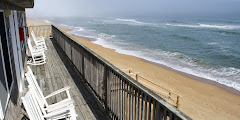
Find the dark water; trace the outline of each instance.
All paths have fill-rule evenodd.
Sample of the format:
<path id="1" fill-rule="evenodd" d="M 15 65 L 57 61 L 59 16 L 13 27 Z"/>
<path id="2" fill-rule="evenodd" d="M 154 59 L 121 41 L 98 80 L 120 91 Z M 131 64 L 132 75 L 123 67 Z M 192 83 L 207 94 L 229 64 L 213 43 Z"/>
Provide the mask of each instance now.
<path id="1" fill-rule="evenodd" d="M 57 18 L 47 19 L 51 22 L 61 26 L 66 27 L 71 29 L 70 33 L 80 36 L 90 38 L 94 43 L 99 44 L 105 47 L 116 49 L 117 52 L 140 57 L 150 61 L 162 64 L 177 70 L 201 77 L 209 79 L 234 88 L 240 91 L 240 18 L 220 18 L 214 17 L 206 18 L 208 17 L 200 18 L 170 17 L 158 17 L 160 18 L 142 17 L 116 18 L 92 18 L 74 17 L 72 18 Z"/>

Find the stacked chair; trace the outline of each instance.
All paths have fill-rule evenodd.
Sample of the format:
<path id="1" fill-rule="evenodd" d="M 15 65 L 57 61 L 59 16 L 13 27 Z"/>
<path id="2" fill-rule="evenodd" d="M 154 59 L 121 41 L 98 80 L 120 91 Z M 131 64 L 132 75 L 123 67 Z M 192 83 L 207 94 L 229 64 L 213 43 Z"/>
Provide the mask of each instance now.
<path id="1" fill-rule="evenodd" d="M 59 119 L 76 120 L 77 115 L 75 111 L 74 101 L 71 98 L 69 90 L 71 88 L 68 86 L 53 92 L 50 94 L 46 96 L 44 96 L 36 79 L 30 67 L 31 66 L 27 66 L 27 71 L 25 74 L 25 76 L 28 82 L 28 91 L 25 95 L 25 96 L 21 98 L 24 106 L 28 115 L 30 119 L 31 120 L 55 120 Z M 44 38 L 42 37 L 36 38 L 33 32 L 32 33 L 33 39 L 36 45 L 37 46 L 32 46 L 31 42 L 32 41 L 28 40 L 28 46 L 30 53 L 32 56 L 32 61 L 29 61 L 28 64 L 35 65 L 41 65 L 46 63 L 46 57 L 44 51 L 48 50 L 47 49 Z M 66 93 L 67 97 L 63 100 L 56 103 L 50 104 L 49 105 L 46 99 L 50 98 L 62 93 Z"/>
<path id="2" fill-rule="evenodd" d="M 27 45 L 28 43 L 29 52 L 31 55 L 32 56 L 28 58 L 27 63 L 27 64 L 32 65 L 41 65 L 46 63 L 46 57 L 44 51 L 48 50 L 47 49 L 44 37 L 41 36 L 41 37 L 36 38 L 34 33 L 33 31 L 31 32 L 33 40 L 35 44 L 35 46 L 32 45 L 31 42 L 30 38 L 28 38 L 28 42 Z"/>
<path id="3" fill-rule="evenodd" d="M 27 63 L 27 64 L 32 65 L 41 65 L 46 63 L 46 57 L 44 52 L 45 50 L 40 47 L 42 46 L 32 46 L 30 38 L 28 40 L 28 44 L 29 52 L 31 55 L 32 56 L 28 58 Z"/>
<path id="4" fill-rule="evenodd" d="M 32 30 L 31 34 L 34 41 L 36 45 L 36 46 L 40 46 L 43 48 L 41 49 L 47 50 L 46 43 L 45 45 L 45 40 L 43 36 L 37 37 L 35 35 L 33 31 Z"/>

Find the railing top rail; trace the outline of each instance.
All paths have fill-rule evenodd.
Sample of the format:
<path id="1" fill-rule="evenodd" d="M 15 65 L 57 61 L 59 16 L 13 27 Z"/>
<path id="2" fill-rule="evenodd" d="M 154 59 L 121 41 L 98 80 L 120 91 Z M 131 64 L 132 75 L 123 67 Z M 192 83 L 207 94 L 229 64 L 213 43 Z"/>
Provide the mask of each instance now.
<path id="1" fill-rule="evenodd" d="M 32 25 L 27 27 L 38 27 L 49 26 L 53 26 L 51 25 Z"/>
<path id="2" fill-rule="evenodd" d="M 192 118 L 189 117 L 178 109 L 172 105 L 167 102 L 162 98 L 152 91 L 138 82 L 136 81 L 125 73 L 120 70 L 120 69 L 116 67 L 106 60 L 100 56 L 98 55 L 87 47 L 82 44 L 78 41 L 77 41 L 71 37 L 61 30 L 56 27 L 55 25 L 50 25 L 54 28 L 58 30 L 64 35 L 79 45 L 94 56 L 97 59 L 103 63 L 108 67 L 118 73 L 121 77 L 125 79 L 131 84 L 135 87 L 139 89 L 143 92 L 148 95 L 152 98 L 154 99 L 167 109 L 180 118 L 184 120 L 188 120 Z M 50 26 L 48 25 L 42 25 L 38 27 L 40 27 L 45 26 Z M 29 26 L 32 27 L 36 27 L 38 26 Z"/>

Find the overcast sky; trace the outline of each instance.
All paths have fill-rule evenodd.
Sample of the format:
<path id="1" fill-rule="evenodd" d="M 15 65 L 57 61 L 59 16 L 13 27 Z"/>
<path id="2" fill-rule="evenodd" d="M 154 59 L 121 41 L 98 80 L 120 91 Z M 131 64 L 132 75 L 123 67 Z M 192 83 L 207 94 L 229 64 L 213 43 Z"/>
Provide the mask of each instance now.
<path id="1" fill-rule="evenodd" d="M 209 14 L 207 15 L 216 14 L 235 14 L 240 13 L 240 0 L 35 0 L 35 5 L 33 9 L 27 9 L 27 16 L 85 16 L 123 16 L 146 15 L 173 15 L 190 14 L 194 15 L 200 14 L 198 15 Z"/>

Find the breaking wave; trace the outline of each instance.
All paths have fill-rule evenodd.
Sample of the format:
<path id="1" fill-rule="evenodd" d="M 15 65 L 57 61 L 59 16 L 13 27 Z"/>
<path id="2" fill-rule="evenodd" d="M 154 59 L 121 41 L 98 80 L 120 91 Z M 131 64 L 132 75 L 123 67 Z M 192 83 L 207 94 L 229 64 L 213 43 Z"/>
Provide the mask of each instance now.
<path id="1" fill-rule="evenodd" d="M 139 24 L 147 24 L 142 22 L 141 22 L 134 19 L 115 19 L 118 21 L 129 22 Z"/>
<path id="2" fill-rule="evenodd" d="M 208 28 L 223 29 L 240 29 L 240 26 L 236 25 L 221 25 L 207 24 L 199 24 L 201 23 L 195 24 L 170 24 L 168 23 L 165 25 L 170 26 L 182 27 L 197 28 Z"/>

